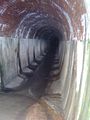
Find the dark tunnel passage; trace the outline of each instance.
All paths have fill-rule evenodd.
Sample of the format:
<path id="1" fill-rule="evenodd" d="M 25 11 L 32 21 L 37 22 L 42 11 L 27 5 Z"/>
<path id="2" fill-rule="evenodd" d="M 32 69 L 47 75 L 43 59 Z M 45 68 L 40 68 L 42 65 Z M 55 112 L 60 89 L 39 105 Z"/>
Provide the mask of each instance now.
<path id="1" fill-rule="evenodd" d="M 31 38 L 28 38 L 28 41 L 34 41 L 32 49 L 32 57 L 30 52 L 29 54 L 29 52 L 30 46 L 28 46 L 27 52 L 27 56 L 28 62 L 27 66 L 23 66 L 21 57 L 20 52 L 20 43 L 18 40 L 18 52 L 17 57 L 18 55 L 19 71 L 19 76 L 23 78 L 24 79 L 22 83 L 14 88 L 12 87 L 14 86 L 6 87 L 2 88 L 3 91 L 8 92 L 15 91 L 19 91 L 25 89 L 29 89 L 29 94 L 33 96 L 32 97 L 38 98 L 46 94 L 45 91 L 49 83 L 53 81 L 52 79 L 59 78 L 60 74 L 60 70 L 62 66 L 64 58 L 65 42 L 65 40 L 63 38 L 63 34 L 57 29 L 53 27 L 46 26 L 41 28 L 38 30 L 37 31 L 35 36 Z M 26 67 L 27 68 L 30 70 L 28 73 L 27 69 L 25 72 Z M 53 72 L 58 71 L 55 73 Z M 43 43 L 43 44 L 40 43 L 44 42 Z M 43 26 L 43 24 L 41 25 Z M 21 35 L 20 37 L 22 37 Z M 31 43 L 30 45 L 32 45 Z M 43 46 L 43 50 L 42 48 Z M 38 50 L 39 48 L 39 52 Z M 25 76 L 25 80 L 24 78 Z M 7 84 L 6 86 L 8 86 Z M 22 39 L 21 40 L 22 42 Z"/>
<path id="2" fill-rule="evenodd" d="M 17 63 L 14 63 L 18 66 L 17 70 L 13 71 L 13 73 L 9 73 L 9 70 L 7 74 L 11 74 L 11 77 L 7 75 L 6 80 L 2 80 L 1 88 L 4 92 L 19 91 L 25 89 L 29 89 L 29 93 L 33 95 L 31 96 L 35 96 L 39 97 L 45 94 L 45 93 L 47 86 L 53 82 L 53 80 L 57 80 L 59 79 L 61 70 L 63 65 L 64 60 L 65 44 L 65 40 L 66 42 L 69 38 L 69 31 L 67 34 L 65 27 L 65 26 L 58 20 L 62 18 L 58 18 L 52 14 L 52 15 L 47 14 L 47 12 L 43 11 L 39 10 L 32 10 L 26 13 L 22 13 L 22 17 L 21 15 L 19 16 L 17 21 L 19 21 L 15 26 L 15 30 L 12 29 L 13 33 L 9 35 L 9 32 L 8 35 L 12 37 L 10 38 L 16 38 L 17 43 L 16 41 L 17 46 L 16 51 L 17 51 L 15 54 L 17 58 Z M 15 85 L 13 87 L 12 82 L 10 79 L 13 79 L 17 73 L 18 71 L 18 76 L 21 81 L 20 83 L 16 81 L 16 87 L 14 82 L 13 84 Z M 5 79 L 3 76 L 2 79 Z"/>
<path id="3" fill-rule="evenodd" d="M 62 42 L 62 34 L 60 37 L 60 33 L 58 38 L 57 34 L 56 36 L 54 31 L 52 32 L 50 33 L 52 34 L 48 33 L 51 31 L 47 31 L 50 29 L 46 29 L 48 30 L 44 32 L 47 32 L 43 34 L 45 35 L 42 35 L 43 39 L 46 41 L 47 47 L 46 51 L 47 51 L 45 56 L 41 59 L 41 62 L 39 68 L 37 68 L 35 72 L 33 77 L 32 78 L 31 77 L 32 81 L 30 85 L 31 86 L 30 91 L 31 93 L 31 89 L 35 94 L 36 95 L 40 95 L 38 96 L 44 95 L 41 93 L 44 93 L 47 86 L 50 81 L 52 81 L 52 77 L 59 76 L 60 74 L 59 70 L 61 66 L 60 66 L 59 62 L 62 62 L 60 61 L 59 60 L 60 56 L 63 54 L 63 50 L 61 51 L 59 51 L 59 47 L 61 43 L 62 45 L 63 40 Z M 50 74 L 53 70 L 53 72 L 57 70 L 59 71 L 54 75 L 52 74 L 54 73 Z M 38 61 L 36 57 L 36 59 L 36 64 Z M 53 67 L 56 65 L 57 63 L 57 67 Z M 42 41 L 42 38 L 41 39 Z"/>
<path id="4" fill-rule="evenodd" d="M 83 0 L 1 0 L 0 3 L 0 93 L 9 95 L 12 94 L 17 94 L 25 96 L 29 96 L 29 97 L 41 100 L 44 98 L 44 101 L 53 109 L 58 113 L 62 114 L 63 118 L 66 120 L 76 120 L 74 113 L 78 109 L 74 106 L 78 100 L 76 96 L 77 92 L 76 89 L 78 85 L 76 78 L 77 54 L 77 41 L 81 41 L 85 39 L 85 19 L 84 15 L 86 12 L 84 2 Z"/>

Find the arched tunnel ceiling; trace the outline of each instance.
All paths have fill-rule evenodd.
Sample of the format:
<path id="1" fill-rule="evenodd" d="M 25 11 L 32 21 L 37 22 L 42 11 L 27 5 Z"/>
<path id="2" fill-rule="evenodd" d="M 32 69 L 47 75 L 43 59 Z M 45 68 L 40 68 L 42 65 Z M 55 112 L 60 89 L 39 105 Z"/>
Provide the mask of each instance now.
<path id="1" fill-rule="evenodd" d="M 69 37 L 71 34 L 73 39 L 77 39 L 79 40 L 83 39 L 83 35 L 84 27 L 82 23 L 83 21 L 83 15 L 85 12 L 85 8 L 83 0 L 55 0 L 57 1 L 51 0 L 45 0 L 47 1 L 41 0 L 22 0 L 12 0 L 14 1 L 8 0 L 1 0 L 0 3 L 0 22 L 0 33 L 3 37 L 3 35 L 10 36 L 13 34 L 18 27 L 18 26 L 21 22 L 26 16 L 27 15 L 33 13 L 39 14 L 35 16 L 37 17 L 34 16 L 34 19 L 37 19 L 38 16 L 38 15 L 42 14 L 44 15 L 41 17 L 51 17 L 59 21 L 59 24 L 64 27 L 65 30 Z"/>

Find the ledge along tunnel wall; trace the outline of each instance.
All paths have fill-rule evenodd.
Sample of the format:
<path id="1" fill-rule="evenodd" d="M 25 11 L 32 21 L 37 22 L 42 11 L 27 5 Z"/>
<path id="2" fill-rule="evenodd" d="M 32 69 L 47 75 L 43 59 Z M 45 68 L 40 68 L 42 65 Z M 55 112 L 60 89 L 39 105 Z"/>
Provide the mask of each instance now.
<path id="1" fill-rule="evenodd" d="M 0 2 L 0 75 L 1 91 L 7 92 L 12 91 L 19 91 L 25 89 L 27 89 L 30 95 L 38 98 L 42 96 L 56 95 L 57 99 L 54 101 L 49 98 L 44 98 L 51 107 L 55 104 L 55 111 L 60 112 L 64 120 L 72 120 L 76 119 L 77 114 L 76 113 L 78 103 L 77 100 L 77 94 L 76 90 L 77 86 L 76 74 L 77 70 L 77 41 L 84 41 L 85 37 L 85 13 L 86 15 L 85 5 L 83 0 L 29 0 L 4 0 Z"/>

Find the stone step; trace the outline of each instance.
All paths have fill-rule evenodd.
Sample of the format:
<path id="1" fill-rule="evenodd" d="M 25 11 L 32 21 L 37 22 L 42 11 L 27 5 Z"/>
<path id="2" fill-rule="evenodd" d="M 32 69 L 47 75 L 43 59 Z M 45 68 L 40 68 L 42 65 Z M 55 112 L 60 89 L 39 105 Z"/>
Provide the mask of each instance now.
<path id="1" fill-rule="evenodd" d="M 52 70 L 59 69 L 60 68 L 60 64 L 56 64 L 52 65 Z"/>
<path id="2" fill-rule="evenodd" d="M 26 76 L 27 77 L 31 77 L 33 74 L 33 70 L 29 69 L 31 68 L 25 67 L 23 70 L 22 74 Z"/>
<path id="3" fill-rule="evenodd" d="M 61 70 L 57 69 L 50 72 L 51 77 L 52 76 L 57 75 L 61 72 L 59 71 Z"/>
<path id="4" fill-rule="evenodd" d="M 36 62 L 31 62 L 31 64 L 27 67 L 30 69 L 34 71 L 38 65 L 38 63 Z"/>
<path id="5" fill-rule="evenodd" d="M 44 56 L 37 56 L 39 57 L 35 58 L 35 62 L 39 64 L 42 60 Z"/>
<path id="6" fill-rule="evenodd" d="M 26 66 L 23 70 L 24 73 L 32 73 L 34 71 L 32 70 L 27 67 Z"/>
<path id="7" fill-rule="evenodd" d="M 12 78 L 12 82 L 11 80 L 7 85 L 4 86 L 7 88 L 8 88 L 12 89 L 20 86 L 24 80 L 24 79 L 18 76 L 16 76 L 13 80 Z"/>

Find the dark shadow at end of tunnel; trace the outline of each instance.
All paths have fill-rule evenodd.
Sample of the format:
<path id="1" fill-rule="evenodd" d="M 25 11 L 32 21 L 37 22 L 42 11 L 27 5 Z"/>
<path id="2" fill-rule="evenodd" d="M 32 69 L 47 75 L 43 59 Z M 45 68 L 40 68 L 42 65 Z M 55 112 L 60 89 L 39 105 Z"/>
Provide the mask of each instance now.
<path id="1" fill-rule="evenodd" d="M 36 98 L 40 98 L 40 97 L 45 95 L 46 89 L 50 81 L 51 83 L 53 82 L 52 79 L 53 74 L 49 74 L 53 71 L 54 72 L 58 69 L 59 72 L 60 70 L 60 56 L 62 56 L 63 52 L 63 47 L 62 47 L 61 51 L 59 47 L 63 45 L 62 43 L 64 42 L 63 40 L 63 36 L 61 32 L 60 34 L 58 30 L 58 33 L 56 30 L 52 29 L 48 28 L 50 29 L 47 29 L 46 32 L 45 30 L 41 36 L 43 37 L 39 38 L 41 37 L 39 36 L 36 36 L 36 38 L 38 37 L 39 40 L 43 40 L 42 39 L 46 42 L 47 46 L 47 54 L 45 55 L 37 69 L 35 71 L 31 79 L 30 80 L 30 84 L 28 84 L 29 86 L 29 93 L 32 97 Z M 56 65 L 57 63 L 58 67 L 54 67 L 54 65 Z M 56 77 L 60 75 L 60 73 L 55 75 L 57 76 Z"/>

